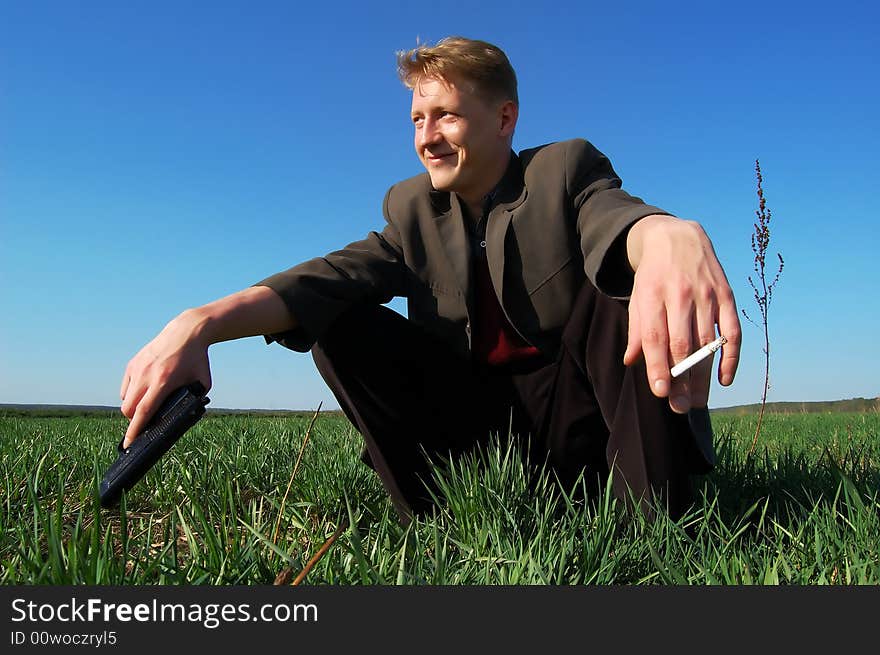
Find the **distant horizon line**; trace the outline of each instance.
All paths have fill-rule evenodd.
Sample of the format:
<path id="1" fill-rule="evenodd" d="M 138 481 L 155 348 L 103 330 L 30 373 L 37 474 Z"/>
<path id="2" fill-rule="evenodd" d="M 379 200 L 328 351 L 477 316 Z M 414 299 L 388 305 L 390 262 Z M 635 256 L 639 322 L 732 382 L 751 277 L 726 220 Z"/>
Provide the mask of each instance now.
<path id="1" fill-rule="evenodd" d="M 50 403 L 0 403 L 0 410 L 6 409 L 23 410 L 80 410 L 103 411 L 120 411 L 122 406 L 114 405 L 80 404 Z M 283 408 L 232 408 L 207 406 L 206 412 L 259 412 L 314 413 L 318 408 L 293 409 Z M 321 412 L 339 412 L 341 409 L 322 409 Z"/>
<path id="2" fill-rule="evenodd" d="M 78 404 L 58 403 L 0 403 L 0 409 L 19 410 L 63 410 L 120 411 L 121 407 L 116 405 Z M 318 408 L 303 408 L 299 409 L 281 408 L 243 408 L 221 407 L 206 407 L 206 411 L 210 412 L 245 413 L 249 412 L 258 413 L 314 413 Z M 766 406 L 793 405 L 811 405 L 835 403 L 864 402 L 873 402 L 880 403 L 880 396 L 874 397 L 854 397 L 831 400 L 804 401 L 800 400 L 776 401 L 768 401 Z M 725 410 L 736 409 L 745 407 L 760 406 L 760 402 L 714 407 L 710 406 L 709 410 Z M 322 409 L 321 412 L 341 412 L 341 409 Z"/>

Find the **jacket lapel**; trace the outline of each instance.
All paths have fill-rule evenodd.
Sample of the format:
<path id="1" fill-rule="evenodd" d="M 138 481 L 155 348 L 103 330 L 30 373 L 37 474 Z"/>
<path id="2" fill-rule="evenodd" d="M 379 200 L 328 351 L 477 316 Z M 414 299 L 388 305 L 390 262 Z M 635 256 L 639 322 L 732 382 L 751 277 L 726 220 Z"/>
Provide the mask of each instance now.
<path id="1" fill-rule="evenodd" d="M 432 203 L 437 211 L 443 212 L 436 217 L 435 222 L 447 260 L 454 273 L 463 296 L 467 299 L 470 288 L 470 258 L 468 233 L 465 226 L 463 212 L 458 197 L 454 194 L 432 191 Z"/>
<path id="2" fill-rule="evenodd" d="M 503 290 L 506 235 L 511 223 L 514 210 L 525 201 L 527 194 L 520 160 L 515 153 L 511 152 L 510 162 L 504 176 L 499 184 L 495 205 L 489 213 L 487 227 L 487 257 L 492 281 L 499 301 L 503 305 Z"/>

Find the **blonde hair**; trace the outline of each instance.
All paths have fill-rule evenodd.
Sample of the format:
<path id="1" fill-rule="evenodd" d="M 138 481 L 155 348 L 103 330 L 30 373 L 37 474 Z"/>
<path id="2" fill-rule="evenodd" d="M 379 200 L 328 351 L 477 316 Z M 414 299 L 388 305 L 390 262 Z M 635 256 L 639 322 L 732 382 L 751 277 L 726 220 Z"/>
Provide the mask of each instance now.
<path id="1" fill-rule="evenodd" d="M 484 41 L 468 39 L 460 36 L 451 36 L 440 40 L 434 47 L 423 43 L 411 50 L 397 52 L 398 75 L 405 86 L 411 89 L 415 88 L 421 78 L 433 78 L 449 83 L 470 82 L 473 86 L 472 91 L 487 100 L 503 101 L 510 100 L 518 105 L 517 82 L 515 73 L 506 55 L 500 48 Z"/>

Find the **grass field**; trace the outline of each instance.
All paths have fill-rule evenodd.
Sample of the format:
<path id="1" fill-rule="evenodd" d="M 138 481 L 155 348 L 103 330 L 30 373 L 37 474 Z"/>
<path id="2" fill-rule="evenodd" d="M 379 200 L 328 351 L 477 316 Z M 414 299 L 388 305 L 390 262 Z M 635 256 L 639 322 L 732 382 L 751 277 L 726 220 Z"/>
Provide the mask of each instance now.
<path id="1" fill-rule="evenodd" d="M 755 417 L 714 415 L 720 463 L 713 473 L 697 480 L 701 498 L 692 512 L 676 523 L 661 515 L 655 522 L 623 512 L 610 494 L 588 503 L 572 501 L 544 478 L 537 493 L 530 493 L 523 463 L 501 444 L 483 453 L 483 467 L 473 456 L 436 475 L 448 501 L 433 516 L 402 527 L 376 476 L 358 461 L 361 439 L 340 415 L 319 415 L 303 448 L 310 417 L 206 416 L 179 441 L 115 511 L 99 508 L 96 489 L 127 423 L 122 417 L 39 418 L 0 415 L 0 581 L 4 584 L 271 584 L 285 569 L 292 580 L 344 521 L 349 525 L 307 575 L 303 584 L 880 584 L 880 412 L 767 415 L 757 455 L 748 457 Z M 303 456 L 291 483 L 291 476 L 301 451 Z"/>

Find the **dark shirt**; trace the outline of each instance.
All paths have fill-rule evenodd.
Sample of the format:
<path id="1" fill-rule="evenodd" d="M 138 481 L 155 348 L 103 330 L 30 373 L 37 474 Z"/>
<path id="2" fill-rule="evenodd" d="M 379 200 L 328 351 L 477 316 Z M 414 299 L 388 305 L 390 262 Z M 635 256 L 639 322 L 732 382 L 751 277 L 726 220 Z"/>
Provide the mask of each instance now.
<path id="1" fill-rule="evenodd" d="M 472 354 L 474 363 L 496 367 L 539 356 L 539 350 L 525 341 L 509 322 L 499 302 L 491 280 L 486 250 L 485 234 L 487 218 L 495 196 L 494 190 L 484 199 L 482 215 L 475 221 L 468 215 L 468 225 L 470 234 L 474 306 L 474 316 L 472 322 Z"/>

